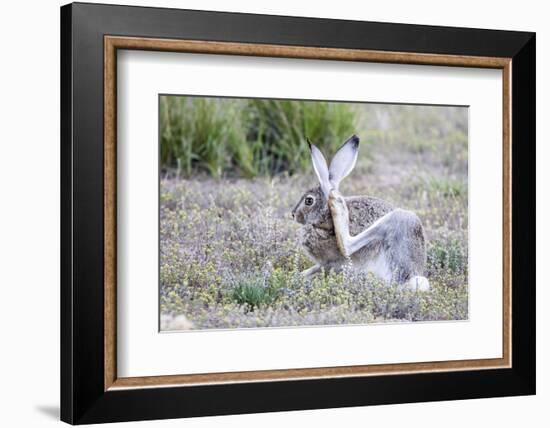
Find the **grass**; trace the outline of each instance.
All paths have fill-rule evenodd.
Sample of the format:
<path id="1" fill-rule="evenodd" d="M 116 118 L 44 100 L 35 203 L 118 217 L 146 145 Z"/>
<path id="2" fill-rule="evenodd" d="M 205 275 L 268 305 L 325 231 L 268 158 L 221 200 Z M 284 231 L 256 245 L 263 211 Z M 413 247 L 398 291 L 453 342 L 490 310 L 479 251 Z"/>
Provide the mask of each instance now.
<path id="1" fill-rule="evenodd" d="M 161 140 L 161 162 L 165 170 L 175 171 L 178 176 L 188 177 L 201 172 L 217 178 L 224 176 L 239 176 L 251 178 L 261 175 L 271 175 L 287 172 L 291 174 L 302 171 L 309 163 L 309 152 L 305 143 L 306 136 L 323 149 L 332 152 L 355 131 L 355 114 L 349 104 L 340 103 L 251 99 L 225 99 L 202 97 L 189 97 L 161 96 L 160 102 Z"/>
<path id="2" fill-rule="evenodd" d="M 369 144 L 362 147 L 355 171 L 341 184 L 344 195 L 366 194 L 383 198 L 401 207 L 415 211 L 423 221 L 427 238 L 427 275 L 432 286 L 431 292 L 418 292 L 395 285 L 387 286 L 371 275 L 354 275 L 348 268 L 341 273 L 328 272 L 309 280 L 302 279 L 300 272 L 312 265 L 297 241 L 298 224 L 290 219 L 289 213 L 304 191 L 316 183 L 310 164 L 294 173 L 268 174 L 245 179 L 246 174 L 214 174 L 208 168 L 196 170 L 191 177 L 168 170 L 161 181 L 160 232 L 160 292 L 163 329 L 197 329 L 351 324 L 387 322 L 459 320 L 468 318 L 467 165 L 467 139 L 464 133 L 467 112 L 463 109 L 368 105 L 346 107 L 354 110 L 355 132 L 369 140 Z M 427 149 L 419 150 L 417 141 L 424 138 Z M 431 126 L 441 128 L 438 132 L 426 130 Z M 454 153 L 455 161 L 449 162 L 450 153 Z"/>

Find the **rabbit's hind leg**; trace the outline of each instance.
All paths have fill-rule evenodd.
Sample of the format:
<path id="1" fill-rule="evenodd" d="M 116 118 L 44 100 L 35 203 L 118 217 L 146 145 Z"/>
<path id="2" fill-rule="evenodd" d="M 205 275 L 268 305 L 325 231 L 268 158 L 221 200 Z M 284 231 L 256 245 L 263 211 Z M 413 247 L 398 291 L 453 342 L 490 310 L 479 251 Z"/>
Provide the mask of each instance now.
<path id="1" fill-rule="evenodd" d="M 349 230 L 349 213 L 346 202 L 341 194 L 337 190 L 333 189 L 329 194 L 328 203 L 331 213 L 335 231 L 335 235 L 338 247 L 342 255 L 347 258 L 352 255 L 351 248 L 351 238 Z"/>
<path id="2" fill-rule="evenodd" d="M 335 231 L 335 235 L 338 247 L 342 255 L 347 258 L 351 256 L 359 250 L 367 246 L 377 245 L 380 241 L 393 221 L 393 211 L 380 218 L 364 231 L 352 237 L 349 231 L 349 212 L 345 201 L 343 197 L 338 191 L 333 189 L 329 195 L 328 203 L 331 213 Z"/>

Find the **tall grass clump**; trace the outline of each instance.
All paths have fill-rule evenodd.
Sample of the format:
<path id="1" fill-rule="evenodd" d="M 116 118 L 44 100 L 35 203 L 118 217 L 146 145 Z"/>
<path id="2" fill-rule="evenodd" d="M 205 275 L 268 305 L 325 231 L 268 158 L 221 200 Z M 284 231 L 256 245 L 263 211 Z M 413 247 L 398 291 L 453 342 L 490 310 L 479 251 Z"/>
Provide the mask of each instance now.
<path id="1" fill-rule="evenodd" d="M 247 128 L 247 140 L 256 142 L 258 146 L 248 146 L 255 148 L 254 157 L 257 161 L 260 174 L 280 173 L 287 170 L 290 174 L 298 172 L 309 166 L 309 150 L 304 140 L 306 136 L 326 153 L 332 153 L 350 136 L 355 132 L 354 123 L 355 117 L 349 105 L 325 102 L 312 102 L 281 100 L 267 100 L 256 99 L 248 101 L 244 111 Z"/>
<path id="2" fill-rule="evenodd" d="M 235 103 L 227 103 L 223 104 L 214 99 L 162 96 L 160 100 L 160 150 L 161 164 L 165 168 L 172 168 L 176 170 L 178 175 L 189 176 L 196 170 L 204 171 L 215 177 L 221 176 L 231 155 L 228 151 L 228 147 L 235 147 L 237 141 L 242 141 L 245 137 L 245 130 L 241 128 L 240 114 Z"/>
<path id="3" fill-rule="evenodd" d="M 249 178 L 261 175 L 270 176 L 285 172 L 293 174 L 308 166 L 309 155 L 305 137 L 309 138 L 325 152 L 332 153 L 355 131 L 355 113 L 349 105 L 331 102 L 246 99 L 227 99 L 199 97 L 162 96 L 160 100 L 161 164 L 165 171 L 173 170 L 179 176 L 189 177 L 196 173 L 205 173 L 217 178 L 224 176 L 241 176 Z"/>

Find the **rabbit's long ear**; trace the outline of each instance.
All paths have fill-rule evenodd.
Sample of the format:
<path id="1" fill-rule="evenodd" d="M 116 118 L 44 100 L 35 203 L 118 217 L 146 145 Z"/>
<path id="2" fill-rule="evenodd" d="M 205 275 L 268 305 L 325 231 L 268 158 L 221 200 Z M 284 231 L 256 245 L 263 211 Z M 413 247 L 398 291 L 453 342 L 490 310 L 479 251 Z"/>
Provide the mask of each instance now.
<path id="1" fill-rule="evenodd" d="M 337 189 L 342 179 L 349 175 L 356 163 L 358 155 L 359 138 L 355 135 L 354 135 L 348 139 L 336 153 L 331 162 L 329 170 L 329 179 L 331 186 Z"/>
<path id="2" fill-rule="evenodd" d="M 330 191 L 331 187 L 329 180 L 329 172 L 326 161 L 323 155 L 319 149 L 308 140 L 308 144 L 310 149 L 313 167 L 317 176 L 319 180 L 321 189 L 327 199 Z"/>

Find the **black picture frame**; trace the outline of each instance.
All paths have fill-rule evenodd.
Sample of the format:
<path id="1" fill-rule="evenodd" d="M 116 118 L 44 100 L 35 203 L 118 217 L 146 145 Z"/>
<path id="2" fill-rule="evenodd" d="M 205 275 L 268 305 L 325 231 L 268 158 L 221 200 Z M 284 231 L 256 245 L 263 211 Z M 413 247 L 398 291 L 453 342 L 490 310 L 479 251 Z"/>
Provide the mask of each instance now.
<path id="1" fill-rule="evenodd" d="M 61 420 L 76 424 L 340 407 L 535 394 L 535 116 L 535 33 L 260 15 L 75 3 L 61 7 Z M 104 237 L 104 162 L 103 139 L 104 39 L 105 35 L 359 49 L 436 54 L 502 57 L 512 58 L 512 312 L 512 368 L 338 378 L 104 391 Z"/>

